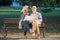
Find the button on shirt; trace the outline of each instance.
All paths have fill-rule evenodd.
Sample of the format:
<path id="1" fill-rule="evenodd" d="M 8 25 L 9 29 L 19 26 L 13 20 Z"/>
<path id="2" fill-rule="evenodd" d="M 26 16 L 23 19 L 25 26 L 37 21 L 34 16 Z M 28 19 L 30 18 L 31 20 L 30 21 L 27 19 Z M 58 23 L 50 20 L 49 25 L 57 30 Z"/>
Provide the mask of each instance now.
<path id="1" fill-rule="evenodd" d="M 42 22 L 42 17 L 41 13 L 37 12 L 35 13 L 31 13 L 31 15 L 29 16 L 36 17 L 37 17 L 38 21 L 41 22 Z"/>

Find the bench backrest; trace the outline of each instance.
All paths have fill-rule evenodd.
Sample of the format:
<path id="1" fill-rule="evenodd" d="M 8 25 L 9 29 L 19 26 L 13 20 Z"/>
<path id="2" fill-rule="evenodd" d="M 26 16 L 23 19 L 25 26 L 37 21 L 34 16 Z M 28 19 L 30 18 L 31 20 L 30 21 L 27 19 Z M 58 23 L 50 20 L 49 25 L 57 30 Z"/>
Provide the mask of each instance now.
<path id="1" fill-rule="evenodd" d="M 19 23 L 18 25 L 20 18 L 4 18 L 3 20 L 4 24 L 4 28 L 18 28 L 18 27 Z M 43 19 L 43 24 L 42 24 L 44 28 L 45 26 L 45 19 Z M 14 24 L 14 25 L 13 26 L 13 24 Z"/>
<path id="2" fill-rule="evenodd" d="M 20 19 L 18 18 L 4 18 L 3 20 L 4 24 L 4 28 L 18 28 L 18 24 Z"/>
<path id="3" fill-rule="evenodd" d="M 4 19 L 4 23 L 18 23 L 20 19 L 18 18 L 4 18 L 3 21 Z"/>

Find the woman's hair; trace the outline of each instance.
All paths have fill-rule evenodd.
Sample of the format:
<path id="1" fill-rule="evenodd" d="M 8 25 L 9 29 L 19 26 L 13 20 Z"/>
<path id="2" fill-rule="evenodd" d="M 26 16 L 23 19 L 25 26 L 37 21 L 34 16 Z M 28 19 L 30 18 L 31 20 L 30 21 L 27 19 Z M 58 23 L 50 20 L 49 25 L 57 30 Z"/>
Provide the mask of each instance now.
<path id="1" fill-rule="evenodd" d="M 22 12 L 24 12 L 27 7 L 28 9 L 28 5 L 27 5 L 23 6 L 23 7 L 21 11 Z"/>

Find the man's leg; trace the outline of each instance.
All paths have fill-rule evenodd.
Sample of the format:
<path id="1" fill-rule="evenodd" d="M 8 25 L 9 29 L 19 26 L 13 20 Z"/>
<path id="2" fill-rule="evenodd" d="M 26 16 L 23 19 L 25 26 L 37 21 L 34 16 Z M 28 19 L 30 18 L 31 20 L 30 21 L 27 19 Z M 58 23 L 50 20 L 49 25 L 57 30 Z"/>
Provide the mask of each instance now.
<path id="1" fill-rule="evenodd" d="M 35 27 L 37 28 L 36 32 L 37 30 L 37 35 L 41 35 L 40 34 L 39 26 Z"/>
<path id="2" fill-rule="evenodd" d="M 37 31 L 36 29 L 37 33 L 37 35 L 40 39 L 40 34 L 39 23 L 41 27 L 41 24 L 38 20 L 37 22 Z"/>
<path id="3" fill-rule="evenodd" d="M 31 28 L 32 32 L 32 35 L 35 36 L 36 26 L 36 22 L 37 21 L 33 20 L 32 25 L 32 30 Z"/>

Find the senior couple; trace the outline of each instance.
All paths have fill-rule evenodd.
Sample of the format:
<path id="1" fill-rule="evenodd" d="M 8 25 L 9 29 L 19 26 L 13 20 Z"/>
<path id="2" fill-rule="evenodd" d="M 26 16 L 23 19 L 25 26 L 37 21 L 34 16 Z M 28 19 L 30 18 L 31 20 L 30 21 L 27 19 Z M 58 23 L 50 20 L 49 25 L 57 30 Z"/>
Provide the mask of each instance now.
<path id="1" fill-rule="evenodd" d="M 32 35 L 33 36 L 38 36 L 36 37 L 40 38 L 40 34 L 39 25 L 41 25 L 42 21 L 42 18 L 41 13 L 37 12 L 37 7 L 36 6 L 32 6 L 32 13 L 30 15 L 28 12 L 28 5 L 27 5 L 23 6 L 23 7 L 21 11 L 20 15 L 19 28 L 21 28 L 21 26 L 24 30 L 24 35 L 27 39 L 26 33 L 27 35 L 27 31 L 29 31 Z M 29 22 L 29 20 L 24 20 L 26 16 L 36 17 L 37 18 L 31 21 L 33 22 Z"/>

